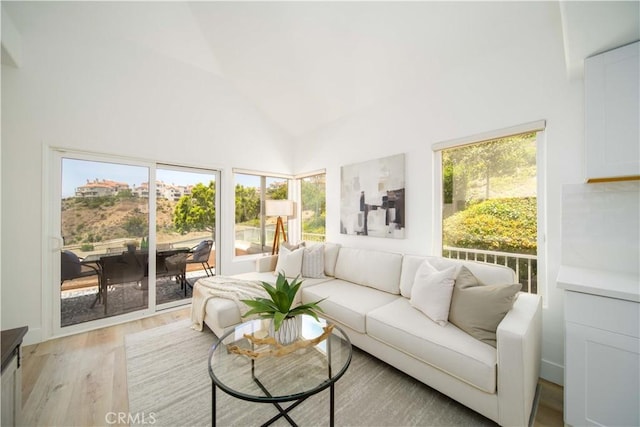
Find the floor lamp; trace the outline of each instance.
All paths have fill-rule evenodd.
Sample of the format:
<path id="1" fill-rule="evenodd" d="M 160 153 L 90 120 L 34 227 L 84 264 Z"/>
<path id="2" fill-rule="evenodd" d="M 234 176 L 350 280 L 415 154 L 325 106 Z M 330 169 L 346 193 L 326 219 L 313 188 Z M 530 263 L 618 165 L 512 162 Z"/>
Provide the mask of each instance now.
<path id="1" fill-rule="evenodd" d="M 284 227 L 282 217 L 288 217 L 293 216 L 294 210 L 294 203 L 289 200 L 265 200 L 265 216 L 277 216 L 276 226 L 272 248 L 272 255 L 273 255 L 279 252 L 280 238 L 281 234 L 285 243 L 287 240 L 287 236 Z"/>

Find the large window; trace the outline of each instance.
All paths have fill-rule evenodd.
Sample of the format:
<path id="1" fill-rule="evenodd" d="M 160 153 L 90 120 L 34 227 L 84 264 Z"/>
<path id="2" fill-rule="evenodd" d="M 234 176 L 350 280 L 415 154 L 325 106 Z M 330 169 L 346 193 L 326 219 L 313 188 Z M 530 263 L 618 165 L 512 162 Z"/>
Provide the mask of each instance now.
<path id="1" fill-rule="evenodd" d="M 515 270 L 524 291 L 538 293 L 538 209 L 537 132 L 528 132 L 511 136 L 442 149 L 442 254 L 445 256 L 507 265 Z"/>
<path id="2" fill-rule="evenodd" d="M 235 185 L 235 255 L 240 256 L 271 252 L 276 226 L 277 217 L 266 217 L 264 210 L 265 200 L 288 200 L 288 185 L 289 181 L 287 178 L 252 174 L 248 173 L 234 173 Z M 286 232 L 287 222 L 285 218 L 284 223 Z"/>
<path id="3" fill-rule="evenodd" d="M 234 174 L 235 188 L 235 255 L 240 256 L 272 252 L 278 216 L 269 216 L 269 200 L 288 200 L 292 202 L 293 211 L 290 216 L 282 217 L 285 230 L 289 240 L 324 241 L 326 234 L 325 228 L 326 212 L 326 192 L 325 187 L 326 175 L 324 171 L 316 171 L 294 177 L 272 176 L 236 170 Z M 289 230 L 289 226 L 296 227 Z M 281 235 L 278 242 L 282 241 Z"/>

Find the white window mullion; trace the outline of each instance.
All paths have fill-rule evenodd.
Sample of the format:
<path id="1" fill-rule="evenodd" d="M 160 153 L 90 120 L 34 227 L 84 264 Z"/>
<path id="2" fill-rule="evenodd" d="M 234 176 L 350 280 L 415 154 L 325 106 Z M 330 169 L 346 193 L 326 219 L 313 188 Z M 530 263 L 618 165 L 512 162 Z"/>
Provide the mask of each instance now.
<path id="1" fill-rule="evenodd" d="M 156 308 L 156 249 L 157 245 L 156 238 L 156 207 L 157 203 L 156 198 L 156 167 L 152 164 L 149 168 L 149 200 L 148 205 L 149 209 L 148 222 L 149 220 L 148 230 L 149 234 L 148 243 L 148 308 L 151 312 L 155 312 Z"/>

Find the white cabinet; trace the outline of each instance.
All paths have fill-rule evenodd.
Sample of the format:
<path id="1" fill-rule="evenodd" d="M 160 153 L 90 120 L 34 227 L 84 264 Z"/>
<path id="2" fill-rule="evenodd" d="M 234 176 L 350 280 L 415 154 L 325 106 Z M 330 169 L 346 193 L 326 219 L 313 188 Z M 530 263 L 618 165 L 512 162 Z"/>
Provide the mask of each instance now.
<path id="1" fill-rule="evenodd" d="M 565 295 L 565 416 L 565 422 L 572 426 L 640 426 L 640 311 L 638 302 L 566 290 Z"/>
<path id="2" fill-rule="evenodd" d="M 1 402 L 1 426 L 14 426 L 19 424 L 21 408 L 21 371 L 18 365 L 18 357 L 14 356 L 5 368 L 1 376 L 1 390 L 0 392 L 2 397 Z"/>
<path id="3" fill-rule="evenodd" d="M 1 426 L 10 426 L 21 425 L 22 402 L 21 397 L 22 393 L 21 370 L 21 347 L 23 338 L 29 328 L 23 327 L 2 331 L 0 339 L 2 359 L 1 374 Z"/>
<path id="4" fill-rule="evenodd" d="M 632 44 L 585 59 L 585 131 L 586 149 L 585 156 L 587 181 L 596 181 L 602 179 L 640 176 L 640 41 Z"/>

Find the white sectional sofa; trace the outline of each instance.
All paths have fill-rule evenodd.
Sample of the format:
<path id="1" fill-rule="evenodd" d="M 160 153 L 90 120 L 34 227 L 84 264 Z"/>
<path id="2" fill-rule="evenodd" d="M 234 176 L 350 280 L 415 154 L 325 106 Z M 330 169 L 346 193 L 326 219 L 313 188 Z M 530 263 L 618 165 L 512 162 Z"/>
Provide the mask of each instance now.
<path id="1" fill-rule="evenodd" d="M 337 323 L 348 335 L 354 345 L 458 401 L 503 426 L 521 426 L 528 425 L 537 386 L 541 353 L 541 300 L 540 296 L 519 292 L 495 332 L 495 347 L 478 339 L 449 322 L 436 323 L 413 305 L 411 293 L 418 270 L 425 260 L 439 270 L 455 267 L 457 275 L 463 265 L 483 286 L 514 284 L 516 280 L 513 270 L 503 266 L 437 257 L 425 257 L 346 247 L 328 243 L 324 247 L 324 277 L 304 278 L 300 300 L 307 302 L 327 298 L 320 304 L 324 311 L 323 316 Z M 242 321 L 236 302 L 214 297 L 207 302 L 204 321 L 218 336 Z M 262 257 L 257 264 L 257 271 L 233 277 L 275 282 L 276 257 Z"/>

